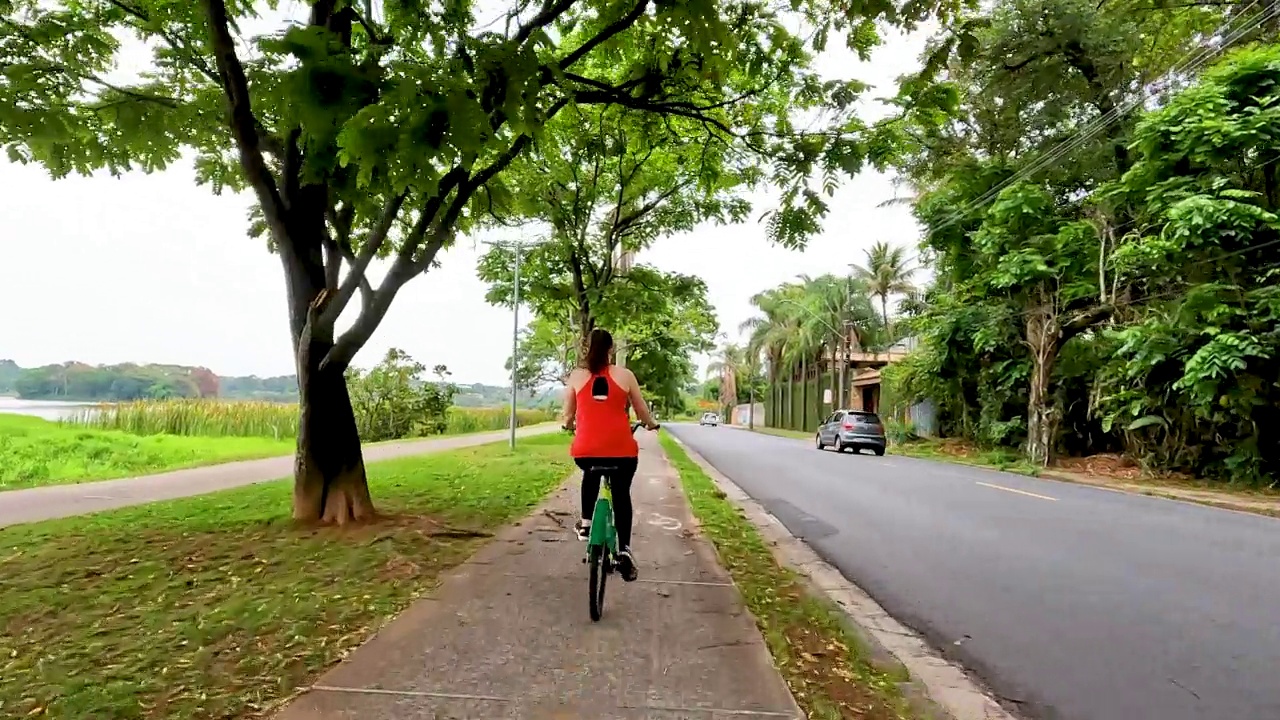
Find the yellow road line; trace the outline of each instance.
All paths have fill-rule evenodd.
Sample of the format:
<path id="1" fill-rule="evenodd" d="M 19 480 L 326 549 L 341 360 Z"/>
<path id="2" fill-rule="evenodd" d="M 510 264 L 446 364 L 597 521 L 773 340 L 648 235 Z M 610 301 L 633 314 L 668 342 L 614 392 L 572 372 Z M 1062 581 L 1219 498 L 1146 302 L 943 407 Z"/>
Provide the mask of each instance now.
<path id="1" fill-rule="evenodd" d="M 1030 492 L 993 484 L 982 482 L 976 482 L 976 484 L 982 486 L 990 488 L 1002 490 L 1027 496 L 1050 501 L 1057 501 L 1057 498 L 1051 497 Z"/>

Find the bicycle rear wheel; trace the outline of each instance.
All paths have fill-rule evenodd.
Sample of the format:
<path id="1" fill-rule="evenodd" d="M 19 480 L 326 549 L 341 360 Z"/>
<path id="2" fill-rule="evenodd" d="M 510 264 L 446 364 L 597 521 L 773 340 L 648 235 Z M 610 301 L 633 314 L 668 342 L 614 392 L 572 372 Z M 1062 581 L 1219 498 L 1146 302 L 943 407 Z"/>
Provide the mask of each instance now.
<path id="1" fill-rule="evenodd" d="M 593 621 L 599 621 L 602 616 L 605 595 L 606 579 L 611 570 L 609 557 L 603 545 L 594 545 L 589 548 L 589 600 L 590 616 Z"/>

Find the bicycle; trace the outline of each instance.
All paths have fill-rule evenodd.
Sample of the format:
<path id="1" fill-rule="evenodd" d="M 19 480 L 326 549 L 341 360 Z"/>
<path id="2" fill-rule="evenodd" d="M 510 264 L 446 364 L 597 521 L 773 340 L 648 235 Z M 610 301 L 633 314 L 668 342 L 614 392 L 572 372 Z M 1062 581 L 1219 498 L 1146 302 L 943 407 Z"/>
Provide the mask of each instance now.
<path id="1" fill-rule="evenodd" d="M 614 572 L 618 549 L 617 532 L 614 520 L 610 471 L 616 471 L 617 467 L 613 465 L 592 465 L 587 469 L 603 473 L 600 491 L 593 512 L 587 544 L 587 553 L 582 562 L 589 565 L 589 613 L 592 621 L 598 622 L 602 616 L 607 578 Z M 631 423 L 631 433 L 635 433 L 644 423 Z"/>

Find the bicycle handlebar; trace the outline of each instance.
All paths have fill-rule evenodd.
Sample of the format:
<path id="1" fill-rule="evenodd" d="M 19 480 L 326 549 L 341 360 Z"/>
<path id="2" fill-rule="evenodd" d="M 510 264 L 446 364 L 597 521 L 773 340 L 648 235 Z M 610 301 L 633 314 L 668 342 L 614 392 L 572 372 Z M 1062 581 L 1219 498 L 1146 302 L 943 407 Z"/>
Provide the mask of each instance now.
<path id="1" fill-rule="evenodd" d="M 631 433 L 634 434 L 638 428 L 644 427 L 644 423 L 640 422 L 633 422 L 631 425 Z M 562 430 L 570 433 L 574 433 L 574 430 L 566 426 L 562 425 Z M 653 430 L 656 431 L 661 428 L 661 424 L 655 424 Z"/>

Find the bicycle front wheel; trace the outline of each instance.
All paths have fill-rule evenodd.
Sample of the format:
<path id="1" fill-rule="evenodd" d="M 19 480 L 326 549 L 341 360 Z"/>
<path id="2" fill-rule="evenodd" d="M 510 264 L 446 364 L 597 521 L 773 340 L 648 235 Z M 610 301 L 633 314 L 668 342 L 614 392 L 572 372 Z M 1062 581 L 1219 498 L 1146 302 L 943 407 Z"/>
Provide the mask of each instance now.
<path id="1" fill-rule="evenodd" d="M 602 616 L 605 595 L 606 579 L 609 572 L 609 561 L 603 545 L 592 545 L 589 550 L 589 606 L 591 620 L 598 622 Z"/>

